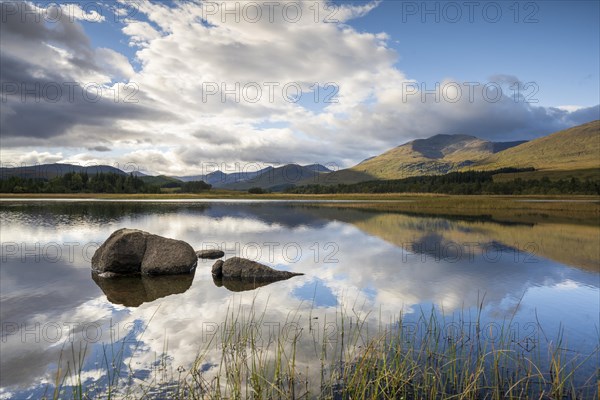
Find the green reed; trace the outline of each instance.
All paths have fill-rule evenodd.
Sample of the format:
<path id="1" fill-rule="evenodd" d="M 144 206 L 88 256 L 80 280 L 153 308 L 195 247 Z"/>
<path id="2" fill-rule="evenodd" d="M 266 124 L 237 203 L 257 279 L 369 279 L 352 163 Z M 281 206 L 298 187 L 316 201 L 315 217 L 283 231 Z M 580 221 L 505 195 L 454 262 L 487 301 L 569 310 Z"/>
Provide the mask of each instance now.
<path id="1" fill-rule="evenodd" d="M 134 378 L 134 369 L 129 365 L 129 371 L 122 371 L 123 348 L 112 350 L 118 343 L 104 347 L 104 368 L 107 374 L 106 388 L 87 387 L 81 378 L 86 348 L 80 349 L 78 356 L 72 348 L 72 358 L 66 369 L 57 369 L 52 398 L 161 399 L 398 399 L 565 399 L 598 398 L 597 371 L 585 380 L 583 366 L 598 356 L 598 346 L 590 355 L 569 352 L 562 328 L 556 338 L 549 339 L 538 322 L 540 344 L 532 351 L 522 351 L 510 328 L 510 321 L 499 327 L 492 341 L 481 320 L 482 303 L 474 316 L 459 313 L 446 317 L 436 309 L 421 311 L 409 326 L 419 326 L 418 333 L 404 329 L 407 318 L 400 314 L 395 320 L 383 322 L 380 314 L 376 324 L 369 325 L 372 315 L 355 304 L 339 307 L 332 321 L 312 307 L 308 313 L 297 309 L 288 313 L 282 329 L 264 331 L 266 312 L 253 302 L 249 308 L 231 303 L 218 332 L 199 348 L 195 361 L 191 366 L 174 369 L 168 357 L 168 343 L 165 338 L 162 354 L 158 355 L 149 378 L 140 381 Z M 462 329 L 465 324 L 473 329 Z"/>

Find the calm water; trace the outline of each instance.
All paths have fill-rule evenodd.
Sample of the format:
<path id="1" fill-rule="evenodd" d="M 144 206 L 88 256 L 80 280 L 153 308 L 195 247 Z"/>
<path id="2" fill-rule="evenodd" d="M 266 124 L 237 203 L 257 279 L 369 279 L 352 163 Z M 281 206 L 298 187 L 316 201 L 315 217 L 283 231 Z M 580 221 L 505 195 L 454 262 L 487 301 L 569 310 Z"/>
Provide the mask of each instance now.
<path id="1" fill-rule="evenodd" d="M 409 323 L 434 307 L 450 321 L 463 323 L 473 317 L 482 303 L 481 322 L 494 340 L 494 329 L 509 325 L 515 342 L 526 356 L 544 354 L 545 344 L 563 332 L 563 347 L 573 354 L 591 355 L 598 345 L 600 284 L 599 227 L 545 222 L 534 224 L 502 223 L 472 218 L 455 219 L 372 212 L 290 202 L 40 202 L 0 201 L 2 264 L 0 271 L 2 338 L 1 347 L 0 398 L 39 398 L 54 381 L 59 361 L 85 348 L 83 381 L 106 385 L 106 376 L 101 366 L 111 343 L 125 342 L 122 364 L 132 367 L 136 379 L 148 379 L 160 365 L 189 369 L 199 351 L 209 348 L 203 368 L 209 375 L 218 363 L 219 351 L 211 342 L 230 309 L 247 310 L 253 305 L 265 313 L 260 323 L 268 329 L 304 329 L 306 324 L 327 336 L 335 328 L 340 309 L 365 320 L 373 328 L 404 315 L 406 328 L 419 329 Z M 221 247 L 228 257 L 243 256 L 283 269 L 306 274 L 256 289 L 250 284 L 215 284 L 210 273 L 211 261 L 200 260 L 194 276 L 135 279 L 95 282 L 90 273 L 90 259 L 95 249 L 115 230 L 125 227 L 136 228 L 189 242 L 195 249 Z M 299 364 L 309 369 L 320 361 L 313 341 L 301 339 Z M 582 368 L 589 378 L 598 364 L 597 352 Z"/>

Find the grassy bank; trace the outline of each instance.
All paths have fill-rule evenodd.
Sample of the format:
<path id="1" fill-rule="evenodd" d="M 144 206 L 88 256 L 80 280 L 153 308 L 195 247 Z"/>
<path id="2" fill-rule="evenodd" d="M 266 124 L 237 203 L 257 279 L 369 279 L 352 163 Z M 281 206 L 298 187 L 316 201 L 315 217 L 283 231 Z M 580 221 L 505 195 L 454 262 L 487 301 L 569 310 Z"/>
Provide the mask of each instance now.
<path id="1" fill-rule="evenodd" d="M 398 212 L 415 215 L 422 215 L 448 217 L 460 217 L 477 218 L 501 222 L 536 223 L 542 222 L 583 224 L 597 226 L 600 221 L 600 198 L 589 196 L 571 196 L 567 197 L 553 196 L 408 196 L 403 199 L 408 201 L 369 203 L 335 204 L 324 204 L 324 206 L 360 209 L 383 212 Z"/>
<path id="2" fill-rule="evenodd" d="M 498 221 L 531 223 L 542 222 L 563 222 L 594 225 L 600 224 L 600 198 L 595 196 L 522 196 L 450 195 L 416 194 L 412 195 L 392 194 L 339 194 L 305 195 L 275 193 L 255 195 L 246 192 L 228 191 L 211 191 L 204 194 L 40 194 L 1 194 L 0 199 L 41 199 L 134 200 L 152 201 L 179 200 L 197 201 L 218 199 L 231 200 L 299 200 L 306 201 L 339 200 L 345 203 L 320 203 L 321 206 L 391 212 L 399 212 L 418 215 L 429 215 L 455 217 L 479 217 Z"/>
<path id="3" fill-rule="evenodd" d="M 596 180 L 600 175 L 600 168 L 590 168 L 588 169 L 580 169 L 559 171 L 549 170 L 541 170 L 524 172 L 510 173 L 504 173 L 496 174 L 493 178 L 494 182 L 508 182 L 519 178 L 523 180 L 528 180 L 548 178 L 552 181 L 563 180 L 568 180 L 575 178 L 585 181 L 586 180 Z"/>
<path id="4" fill-rule="evenodd" d="M 467 324 L 463 314 L 446 318 L 437 311 L 423 312 L 409 323 L 401 317 L 389 324 L 368 325 L 372 315 L 354 309 L 341 309 L 335 319 L 335 329 L 325 328 L 332 325 L 316 323 L 312 313 L 307 316 L 292 311 L 279 330 L 260 330 L 265 325 L 264 316 L 254 306 L 248 310 L 229 306 L 225 320 L 206 346 L 200 349 L 192 366 L 171 366 L 168 349 L 155 357 L 157 361 L 143 380 L 135 379 L 131 361 L 125 366 L 122 351 L 104 350 L 103 367 L 106 371 L 104 383 L 87 385 L 82 378 L 83 354 L 72 355 L 72 360 L 63 371 L 56 374 L 55 388 L 48 387 L 49 398 L 180 399 L 310 399 L 314 398 L 333 399 L 594 399 L 598 394 L 596 372 L 588 367 L 598 356 L 598 347 L 590 354 L 580 354 L 570 351 L 560 332 L 556 338 L 547 338 L 540 325 L 535 334 L 515 338 L 510 321 L 496 327 L 493 341 L 478 313 Z"/>
<path id="5" fill-rule="evenodd" d="M 150 200 L 187 199 L 191 200 L 212 199 L 258 199 L 287 200 L 349 200 L 372 201 L 388 201 L 409 200 L 430 198 L 445 199 L 471 199 L 475 201 L 479 199 L 534 199 L 563 200 L 583 200 L 593 202 L 600 202 L 600 197 L 591 195 L 452 195 L 425 193 L 352 193 L 328 194 L 306 194 L 278 193 L 253 194 L 242 191 L 218 190 L 211 190 L 201 193 L 194 194 L 188 193 L 133 194 L 119 193 L 0 193 L 0 199 L 113 199 L 132 200 L 141 199 Z"/>

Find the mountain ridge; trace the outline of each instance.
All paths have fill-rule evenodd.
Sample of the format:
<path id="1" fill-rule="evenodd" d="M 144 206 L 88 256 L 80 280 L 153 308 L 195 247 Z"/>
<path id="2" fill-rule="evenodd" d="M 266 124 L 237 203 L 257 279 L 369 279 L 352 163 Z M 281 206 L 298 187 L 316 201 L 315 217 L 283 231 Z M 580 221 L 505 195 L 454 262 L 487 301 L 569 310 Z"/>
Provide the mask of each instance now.
<path id="1" fill-rule="evenodd" d="M 173 177 L 186 182 L 192 180 L 202 180 L 216 188 L 239 190 L 242 188 L 248 189 L 255 186 L 260 187 L 266 185 L 264 188 L 285 184 L 291 180 L 295 180 L 294 175 L 298 174 L 303 177 L 311 173 L 316 174 L 332 172 L 331 170 L 321 164 L 315 163 L 302 166 L 302 165 L 292 163 L 277 167 L 270 166 L 254 171 L 245 171 L 226 173 L 219 170 L 204 175 L 178 176 Z M 277 179 L 277 176 L 282 169 L 286 171 L 286 175 L 290 176 L 290 179 Z"/>
<path id="2" fill-rule="evenodd" d="M 438 134 L 427 138 L 413 140 L 386 151 L 378 156 L 372 157 L 348 169 L 350 170 L 370 176 L 375 179 L 399 179 L 412 176 L 435 174 L 442 174 L 458 170 L 464 167 L 472 165 L 500 151 L 525 143 L 525 141 L 501 142 L 491 142 L 470 135 L 458 134 Z"/>
<path id="3" fill-rule="evenodd" d="M 269 166 L 255 171 L 227 173 L 217 170 L 208 174 L 172 177 L 147 175 L 139 172 L 133 173 L 146 181 L 161 183 L 187 182 L 201 180 L 217 188 L 232 190 L 246 190 L 256 187 L 273 191 L 281 191 L 292 186 L 320 184 L 325 185 L 344 183 L 356 183 L 364 181 L 400 179 L 416 176 L 441 175 L 453 172 L 499 170 L 505 168 L 533 168 L 535 173 L 546 171 L 580 171 L 587 170 L 587 174 L 596 169 L 600 170 L 600 119 L 559 131 L 530 141 L 494 142 L 469 135 L 438 134 L 424 139 L 416 139 L 395 147 L 377 156 L 368 158 L 350 168 L 337 171 L 332 171 L 320 164 L 301 165 L 289 164 L 278 167 Z M 30 167 L 0 168 L 0 180 L 13 177 L 49 179 L 70 172 L 105 173 L 110 172 L 122 175 L 128 174 L 117 168 L 106 165 L 85 167 L 61 163 L 39 165 Z M 527 177 L 536 176 L 529 172 Z"/>
<path id="4" fill-rule="evenodd" d="M 496 169 L 508 166 L 515 167 L 533 167 L 537 170 L 569 170 L 595 168 L 600 167 L 600 120 L 595 120 L 587 123 L 552 133 L 497 153 L 478 163 L 477 168 L 484 170 Z"/>
<path id="5" fill-rule="evenodd" d="M 81 173 L 86 173 L 89 175 L 93 175 L 101 173 L 114 173 L 120 175 L 127 175 L 129 174 L 117 168 L 107 165 L 81 166 L 79 165 L 63 163 L 54 163 L 50 164 L 42 164 L 30 166 L 10 167 L 0 167 L 0 179 L 7 179 L 13 176 L 15 176 L 26 179 L 51 179 L 58 176 L 61 176 L 70 172 Z"/>
<path id="6" fill-rule="evenodd" d="M 504 168 L 533 168 L 537 170 L 574 171 L 584 171 L 588 176 L 591 170 L 600 169 L 600 119 L 552 133 L 530 141 L 492 142 L 469 135 L 460 135 L 438 134 L 425 139 L 416 139 L 395 147 L 379 155 L 370 157 L 351 167 L 322 176 L 319 184 L 325 185 L 338 184 L 349 184 L 373 180 L 403 179 L 408 177 L 446 174 L 450 172 L 498 170 Z M 297 186 L 314 184 L 314 182 L 302 181 Z"/>

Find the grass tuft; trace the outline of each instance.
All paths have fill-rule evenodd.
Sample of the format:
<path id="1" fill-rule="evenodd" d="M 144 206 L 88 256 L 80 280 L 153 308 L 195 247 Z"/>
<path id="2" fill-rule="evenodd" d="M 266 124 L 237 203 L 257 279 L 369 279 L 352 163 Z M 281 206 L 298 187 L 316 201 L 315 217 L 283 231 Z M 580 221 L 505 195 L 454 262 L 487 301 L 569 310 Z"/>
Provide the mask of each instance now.
<path id="1" fill-rule="evenodd" d="M 340 306 L 334 322 L 334 331 L 326 319 L 318 326 L 315 310 L 311 310 L 307 319 L 298 309 L 289 313 L 281 329 L 272 329 L 273 325 L 265 322 L 265 312 L 253 302 L 249 308 L 236 303 L 228 306 L 225 319 L 218 330 L 198 353 L 195 362 L 189 367 L 172 368 L 166 339 L 150 376 L 144 380 L 135 379 L 132 367 L 124 377 L 122 369 L 124 350 L 112 351 L 110 345 L 104 348 L 105 387 L 86 386 L 81 378 L 86 348 L 82 348 L 63 369 L 62 354 L 55 377 L 52 398 L 159 399 L 357 399 L 565 399 L 598 398 L 597 371 L 587 377 L 590 362 L 598 355 L 598 346 L 590 355 L 569 352 L 562 328 L 555 339 L 549 339 L 539 324 L 540 344 L 535 351 L 525 351 L 510 329 L 510 321 L 500 329 L 494 340 L 488 340 L 492 335 L 482 329 L 481 317 L 482 305 L 472 320 L 462 313 L 446 316 L 439 310 L 422 311 L 409 322 L 401 315 L 391 323 L 383 323 L 380 315 L 376 330 L 370 330 L 367 321 L 373 317 L 354 304 L 348 308 Z M 405 329 L 408 325 L 419 329 Z"/>

